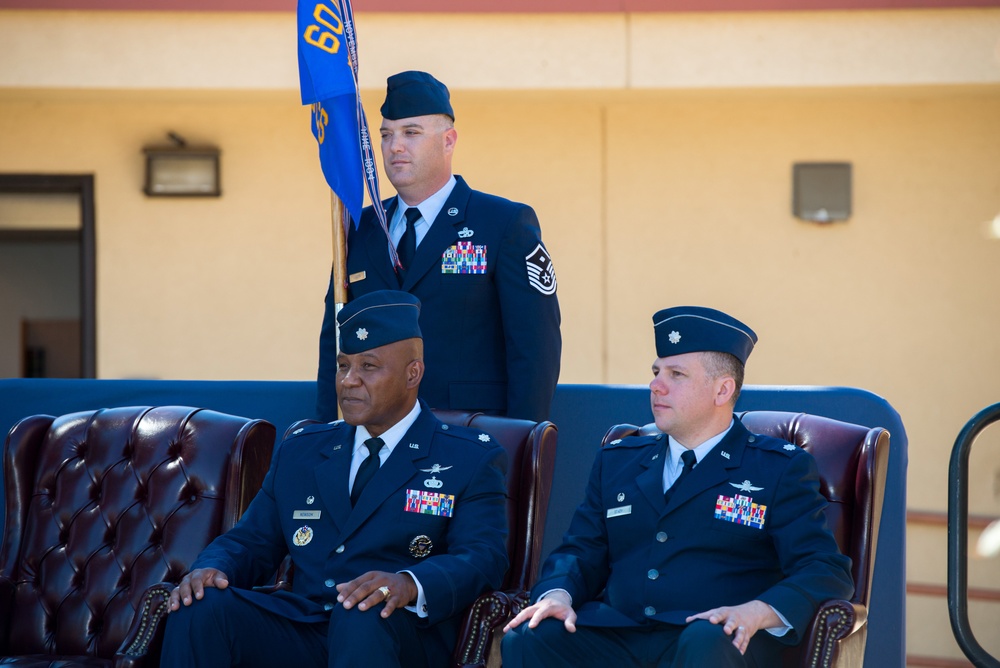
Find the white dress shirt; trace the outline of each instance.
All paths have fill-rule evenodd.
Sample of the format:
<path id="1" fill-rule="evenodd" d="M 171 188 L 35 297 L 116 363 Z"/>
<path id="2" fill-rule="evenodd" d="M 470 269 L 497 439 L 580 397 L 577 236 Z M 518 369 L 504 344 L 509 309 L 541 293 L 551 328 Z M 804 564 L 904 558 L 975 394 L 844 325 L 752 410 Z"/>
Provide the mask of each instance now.
<path id="1" fill-rule="evenodd" d="M 414 225 L 416 247 L 420 244 L 451 194 L 457 182 L 453 175 L 442 188 L 415 207 L 420 211 L 421 217 Z M 401 196 L 397 196 L 397 204 L 392 217 L 389 221 L 389 232 L 392 243 L 397 249 L 405 229 L 405 210 L 412 207 L 403 200 Z"/>

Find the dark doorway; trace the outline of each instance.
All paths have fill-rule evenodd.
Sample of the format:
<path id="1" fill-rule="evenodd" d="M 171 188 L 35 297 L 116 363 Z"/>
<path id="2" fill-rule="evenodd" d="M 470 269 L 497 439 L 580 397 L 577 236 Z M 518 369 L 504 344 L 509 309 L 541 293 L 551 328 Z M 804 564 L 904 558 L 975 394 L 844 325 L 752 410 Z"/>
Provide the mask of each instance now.
<path id="1" fill-rule="evenodd" d="M 93 378 L 96 374 L 95 213 L 92 175 L 52 175 L 0 174 L 0 343 L 0 377 L 32 377 Z"/>

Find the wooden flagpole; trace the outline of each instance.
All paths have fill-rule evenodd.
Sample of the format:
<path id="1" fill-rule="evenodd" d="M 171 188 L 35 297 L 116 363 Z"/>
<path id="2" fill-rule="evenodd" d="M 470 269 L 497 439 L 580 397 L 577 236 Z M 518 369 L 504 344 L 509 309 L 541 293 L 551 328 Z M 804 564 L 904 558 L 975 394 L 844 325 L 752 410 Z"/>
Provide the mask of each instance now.
<path id="1" fill-rule="evenodd" d="M 331 206 L 333 283 L 335 307 L 335 323 L 336 350 L 339 358 L 340 350 L 340 326 L 337 317 L 347 301 L 347 264 L 346 255 L 347 249 L 344 220 L 345 214 L 343 203 L 333 190 L 330 190 Z M 338 417 L 343 419 L 338 400 Z"/>

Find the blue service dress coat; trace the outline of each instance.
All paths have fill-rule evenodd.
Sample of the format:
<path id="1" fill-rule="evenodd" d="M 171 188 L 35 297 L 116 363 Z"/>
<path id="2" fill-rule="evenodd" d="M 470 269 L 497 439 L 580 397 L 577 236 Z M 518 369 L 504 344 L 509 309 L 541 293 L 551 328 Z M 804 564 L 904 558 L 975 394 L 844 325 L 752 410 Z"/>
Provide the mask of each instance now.
<path id="1" fill-rule="evenodd" d="M 780 641 L 794 645 L 801 639 L 819 603 L 829 599 L 849 597 L 853 591 L 849 557 L 841 555 L 825 521 L 816 465 L 812 455 L 779 439 L 749 433 L 737 418 L 728 433 L 673 491 L 668 505 L 663 498 L 663 466 L 668 450 L 666 435 L 631 437 L 608 444 L 597 456 L 582 504 L 577 510 L 562 545 L 550 555 L 533 590 L 533 598 L 558 587 L 572 595 L 580 626 L 628 627 L 642 624 L 651 620 L 684 626 L 686 617 L 715 607 L 739 605 L 757 598 L 779 610 L 793 628 Z"/>
<path id="2" fill-rule="evenodd" d="M 561 350 L 560 315 L 553 264 L 544 246 L 537 217 L 529 206 L 473 190 L 458 176 L 457 183 L 417 250 L 401 287 L 389 259 L 388 242 L 370 206 L 364 210 L 358 229 L 351 228 L 348 240 L 349 297 L 353 298 L 379 289 L 405 290 L 421 300 L 420 327 L 423 335 L 426 372 L 420 387 L 420 397 L 433 408 L 484 411 L 537 421 L 547 420 L 559 373 Z M 321 333 L 318 381 L 318 415 L 325 421 L 336 419 L 336 369 L 335 308 L 331 281 Z M 391 216 L 398 198 L 392 198 L 384 203 Z"/>
<path id="3" fill-rule="evenodd" d="M 444 425 L 426 407 L 365 488 L 352 510 L 348 488 L 355 428 L 341 421 L 295 429 L 280 445 L 262 487 L 236 526 L 212 542 L 198 557 L 191 568 L 215 567 L 228 575 L 231 591 L 248 602 L 294 621 L 323 621 L 337 604 L 335 584 L 346 582 L 372 570 L 412 572 L 424 589 L 427 617 L 418 623 L 429 633 L 440 633 L 443 647 L 454 647 L 462 612 L 482 592 L 500 587 L 507 568 L 505 484 L 506 452 L 485 433 L 467 428 Z M 269 594 L 250 590 L 272 575 L 286 554 L 291 554 L 295 569 L 292 591 Z"/>

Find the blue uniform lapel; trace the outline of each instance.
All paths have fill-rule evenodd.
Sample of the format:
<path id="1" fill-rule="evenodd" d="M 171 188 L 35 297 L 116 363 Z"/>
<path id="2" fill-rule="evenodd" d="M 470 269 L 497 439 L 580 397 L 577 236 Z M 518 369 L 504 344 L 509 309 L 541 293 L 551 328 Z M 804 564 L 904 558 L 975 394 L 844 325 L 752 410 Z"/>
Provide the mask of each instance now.
<path id="1" fill-rule="evenodd" d="M 407 291 L 426 274 L 433 269 L 440 271 L 441 258 L 445 250 L 459 240 L 457 226 L 464 222 L 466 210 L 471 190 L 461 177 L 456 177 L 456 185 L 427 233 L 417 248 L 412 267 L 408 269 L 404 282 L 401 289 Z M 454 217 L 447 213 L 452 208 L 457 209 L 457 213 Z"/>
<path id="2" fill-rule="evenodd" d="M 388 248 L 389 242 L 382 231 L 376 215 L 373 213 L 363 219 L 362 226 L 368 228 L 357 232 L 365 234 L 362 238 L 365 252 L 369 255 L 368 267 L 375 268 L 384 284 L 395 287 L 398 283 L 395 271 L 390 261 Z M 391 221 L 398 202 L 398 196 L 382 202 L 386 209 L 387 220 Z"/>
<path id="3" fill-rule="evenodd" d="M 642 463 L 643 470 L 636 478 L 636 483 L 643 494 L 657 512 L 662 513 L 665 506 L 663 487 L 663 468 L 668 454 L 667 443 L 667 437 L 659 439 L 659 447 L 654 449 Z"/>
<path id="4" fill-rule="evenodd" d="M 345 525 L 350 514 L 349 479 L 354 440 L 356 428 L 350 427 L 339 440 L 333 439 L 321 448 L 320 453 L 323 460 L 316 468 L 314 473 L 324 508 L 338 528 Z"/>
<path id="5" fill-rule="evenodd" d="M 340 541 L 344 540 L 383 506 L 391 495 L 399 491 L 416 474 L 418 466 L 417 462 L 429 455 L 430 444 L 437 425 L 437 420 L 426 406 L 422 406 L 421 414 L 393 450 L 391 454 L 365 488 L 355 507 L 350 511 L 349 499 L 346 505 L 349 511 L 349 516 L 344 524 L 338 524 L 341 529 Z M 400 497 L 400 511 L 405 501 Z"/>
<path id="6" fill-rule="evenodd" d="M 746 444 L 748 433 L 739 420 L 735 420 L 733 428 L 690 473 L 679 488 L 673 492 L 670 503 L 666 506 L 666 513 L 671 512 L 693 497 L 710 488 L 718 485 L 730 479 L 729 469 L 737 468 L 740 464 Z M 729 458 L 723 457 L 722 452 L 729 453 Z"/>

